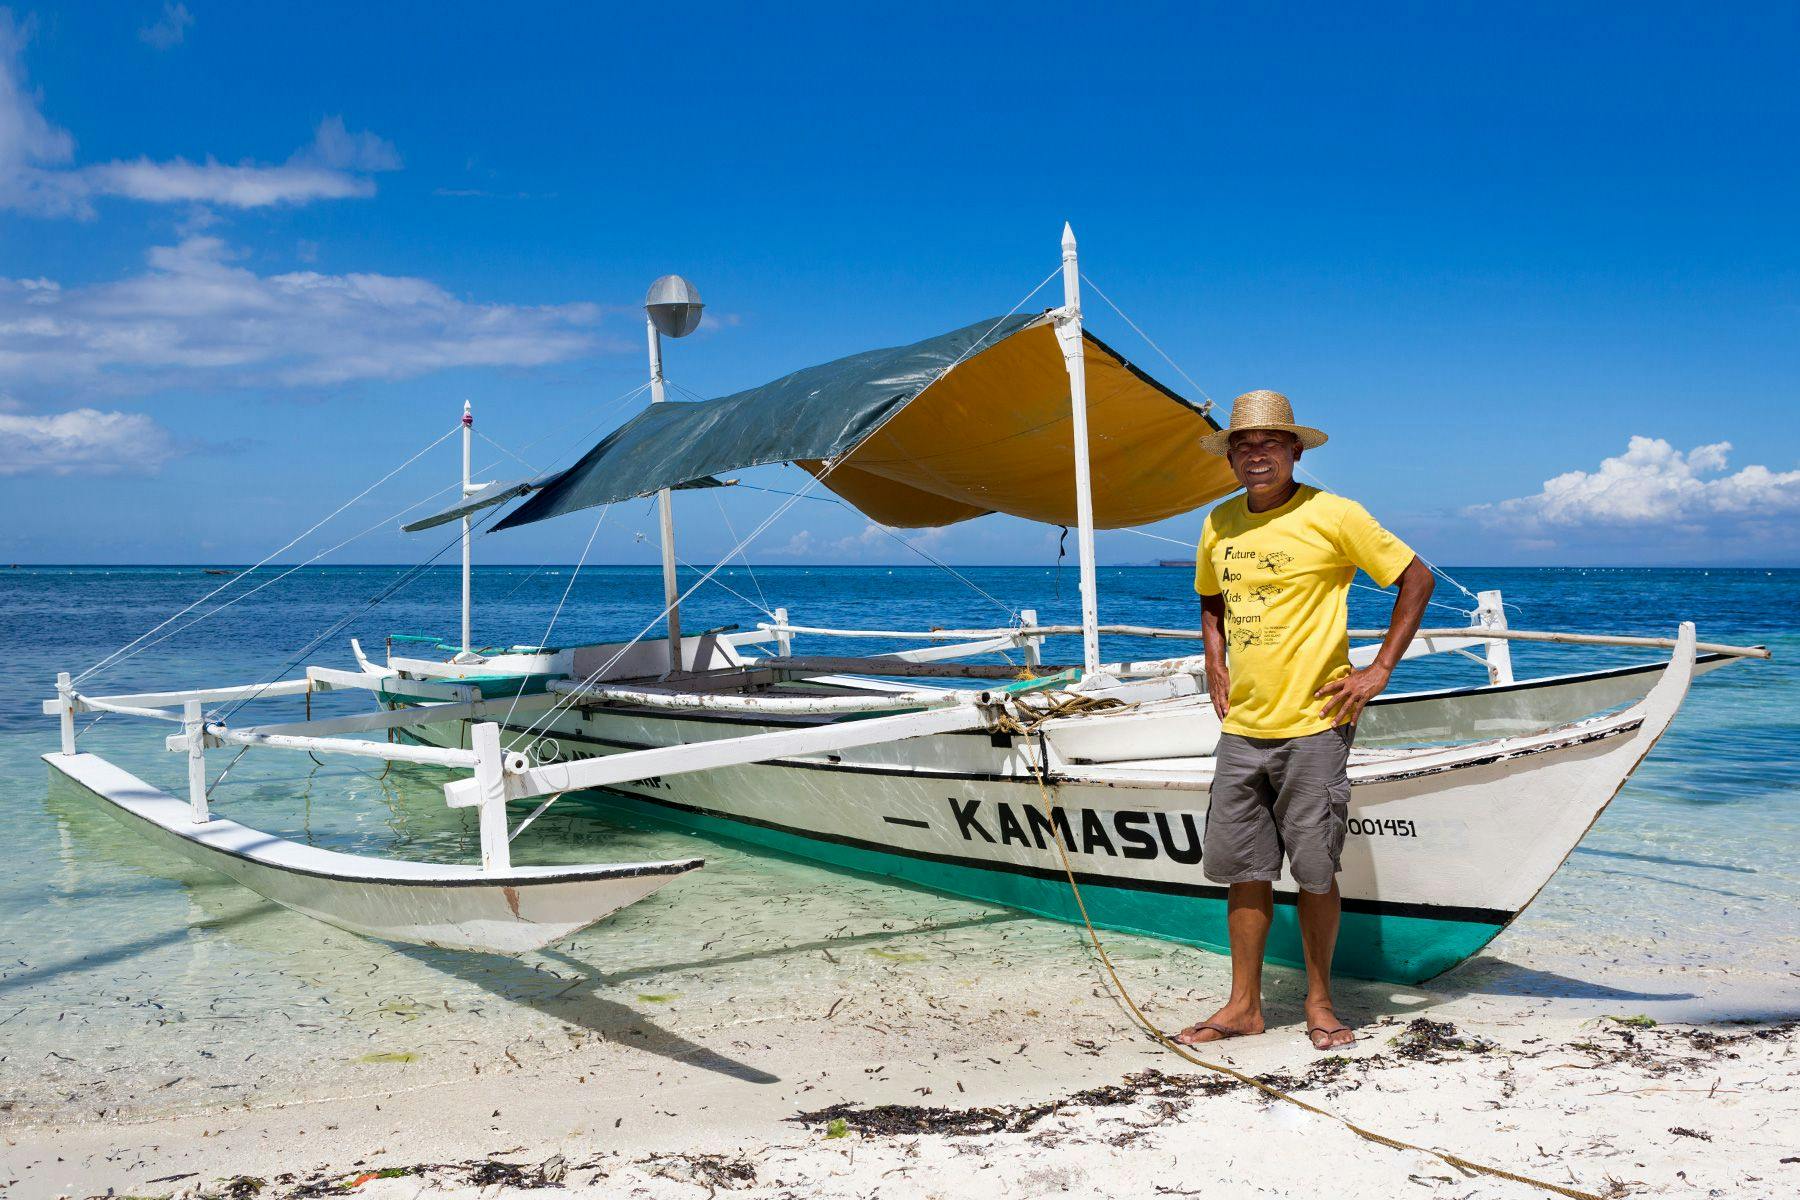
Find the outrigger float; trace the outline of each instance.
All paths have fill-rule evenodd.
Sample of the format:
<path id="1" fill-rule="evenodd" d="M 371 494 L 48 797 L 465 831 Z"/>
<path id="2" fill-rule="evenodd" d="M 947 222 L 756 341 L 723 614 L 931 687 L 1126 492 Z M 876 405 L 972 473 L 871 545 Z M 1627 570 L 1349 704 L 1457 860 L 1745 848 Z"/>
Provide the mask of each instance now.
<path id="1" fill-rule="evenodd" d="M 315 665 L 293 680 L 150 694 L 93 696 L 66 673 L 44 711 L 61 719 L 61 749 L 45 761 L 159 842 L 300 913 L 387 941 L 504 953 L 541 949 L 702 866 L 700 859 L 561 867 L 512 865 L 511 845 L 557 797 L 1069 922 L 1080 918 L 1057 849 L 1062 843 L 1094 924 L 1225 950 L 1225 891 L 1202 876 L 1201 843 L 1218 729 L 1199 656 L 1107 663 L 1099 652 L 1104 637 L 1199 641 L 1198 630 L 1099 624 L 1092 534 L 1187 513 L 1236 489 L 1225 463 L 1198 454 L 1195 439 L 1218 428 L 1207 411 L 1158 383 L 1084 329 L 1074 237 L 1064 230 L 1064 305 L 1041 315 L 1007 315 L 911 345 L 856 355 L 710 402 L 664 404 L 659 333 L 681 336 L 698 323 L 699 297 L 678 277 L 660 279 L 649 297 L 652 404 L 562 472 L 516 483 L 472 483 L 466 409 L 461 499 L 408 530 L 462 522 L 463 596 L 461 645 L 392 638 L 380 664 L 352 642 L 357 670 Z M 1486 591 L 1463 625 L 1421 630 L 1405 653 L 1473 658 L 1487 678 L 1476 686 L 1381 696 L 1364 713 L 1353 752 L 1338 969 L 1405 983 L 1430 978 L 1475 954 L 1531 902 L 1673 721 L 1694 676 L 1767 650 L 1699 642 L 1689 622 L 1668 639 L 1511 630 L 1499 592 Z M 753 627 L 682 634 L 679 607 L 719 566 L 682 592 L 676 576 L 670 490 L 719 484 L 716 473 L 791 461 L 879 524 L 918 529 L 1000 512 L 1078 529 L 1082 623 L 1045 625 L 1027 608 L 1004 626 L 923 630 L 805 626 L 777 607 Z M 654 493 L 660 499 L 666 608 L 633 639 L 589 645 L 478 650 L 471 644 L 470 541 L 473 514 L 524 497 L 497 530 Z M 273 837 L 210 813 L 207 751 L 225 748 L 344 754 L 449 768 L 446 803 L 479 811 L 480 865 L 448 866 L 337 854 Z M 166 746 L 188 757 L 188 797 L 179 800 L 76 745 L 75 716 L 90 711 L 178 723 Z M 1509 650 L 1517 642 L 1656 649 L 1667 662 L 1515 680 Z M 230 719 L 247 702 L 350 689 L 374 695 L 379 712 L 240 727 Z M 1300 962 L 1292 880 L 1280 880 L 1271 958 Z M 797 656 L 795 638 L 875 640 L 897 647 L 876 655 Z M 1045 663 L 1047 640 L 1080 636 L 1081 663 Z M 722 560 L 727 562 L 795 502 L 792 496 Z M 1351 630 L 1365 644 L 1386 631 Z"/>

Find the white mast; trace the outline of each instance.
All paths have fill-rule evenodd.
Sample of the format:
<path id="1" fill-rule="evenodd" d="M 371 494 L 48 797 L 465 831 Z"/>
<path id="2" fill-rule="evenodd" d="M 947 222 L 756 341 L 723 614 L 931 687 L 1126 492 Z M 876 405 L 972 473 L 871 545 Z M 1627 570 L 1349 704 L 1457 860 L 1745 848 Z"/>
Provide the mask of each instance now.
<path id="1" fill-rule="evenodd" d="M 652 402 L 657 405 L 666 401 L 661 350 L 661 335 L 679 338 L 691 334 L 700 322 L 703 306 L 699 293 L 691 283 L 676 274 L 659 277 L 650 287 L 645 302 Z M 661 553 L 671 673 L 682 671 L 679 591 L 674 544 L 674 528 L 670 489 L 664 488 L 658 491 Z"/>
<path id="2" fill-rule="evenodd" d="M 662 488 L 657 493 L 663 580 L 671 673 L 682 671 L 679 590 L 674 543 L 674 527 L 670 489 Z M 647 318 L 647 326 L 652 402 L 659 404 L 666 400 L 659 332 L 654 321 Z"/>
<path id="3" fill-rule="evenodd" d="M 459 658 L 471 657 L 472 594 L 471 589 L 471 521 L 468 515 L 461 517 L 461 648 Z M 462 419 L 462 460 L 461 493 L 466 498 L 474 490 L 471 485 L 472 404 L 465 398 Z"/>
<path id="4" fill-rule="evenodd" d="M 1084 355 L 1076 239 L 1067 222 L 1061 239 L 1065 306 L 1055 315 L 1056 331 L 1061 344 L 1070 381 L 1081 606 L 1084 674 L 1092 675 L 1099 670 L 1099 650 L 1093 514 Z"/>

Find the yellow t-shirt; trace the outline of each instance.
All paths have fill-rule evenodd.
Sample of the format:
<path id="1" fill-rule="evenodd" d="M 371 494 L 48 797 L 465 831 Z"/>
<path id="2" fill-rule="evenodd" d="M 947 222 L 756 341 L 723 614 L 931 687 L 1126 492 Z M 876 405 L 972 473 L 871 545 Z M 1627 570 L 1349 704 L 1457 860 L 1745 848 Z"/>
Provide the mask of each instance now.
<path id="1" fill-rule="evenodd" d="M 1375 521 L 1361 504 L 1305 485 L 1277 509 L 1252 514 L 1242 494 L 1217 506 L 1205 521 L 1196 558 L 1196 591 L 1202 595 L 1225 594 L 1225 629 L 1230 680 L 1229 711 L 1222 725 L 1225 732 L 1251 737 L 1286 738 L 1310 735 L 1331 728 L 1332 720 L 1321 715 L 1326 700 L 1313 695 L 1322 685 L 1350 673 L 1347 609 L 1348 589 L 1358 567 L 1382 587 L 1390 586 L 1409 565 L 1415 553 Z"/>

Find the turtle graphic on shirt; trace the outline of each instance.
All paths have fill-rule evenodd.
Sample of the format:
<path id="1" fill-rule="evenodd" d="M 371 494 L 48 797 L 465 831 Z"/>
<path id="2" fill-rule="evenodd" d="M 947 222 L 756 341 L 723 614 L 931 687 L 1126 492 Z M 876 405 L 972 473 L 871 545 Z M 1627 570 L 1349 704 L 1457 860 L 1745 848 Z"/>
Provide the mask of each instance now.
<path id="1" fill-rule="evenodd" d="M 1260 556 L 1257 564 L 1264 570 L 1279 574 L 1285 571 L 1288 566 L 1294 561 L 1293 555 L 1285 551 L 1276 550 Z"/>
<path id="2" fill-rule="evenodd" d="M 1266 606 L 1279 596 L 1282 590 L 1280 586 L 1272 584 L 1259 584 L 1248 589 L 1248 597 Z"/>

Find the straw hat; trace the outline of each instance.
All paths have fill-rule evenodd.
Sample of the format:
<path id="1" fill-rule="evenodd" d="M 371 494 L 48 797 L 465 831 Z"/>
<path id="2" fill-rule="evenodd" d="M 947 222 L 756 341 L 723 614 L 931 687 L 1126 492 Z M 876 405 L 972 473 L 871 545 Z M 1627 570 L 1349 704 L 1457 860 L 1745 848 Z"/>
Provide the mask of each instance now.
<path id="1" fill-rule="evenodd" d="M 1296 435 L 1304 449 L 1312 449 L 1324 444 L 1328 437 L 1323 431 L 1294 423 L 1292 408 L 1288 398 L 1279 392 L 1259 389 L 1242 394 L 1233 401 L 1230 422 L 1226 428 L 1203 436 L 1200 440 L 1202 450 L 1221 457 L 1227 456 L 1231 432 L 1261 429 L 1285 430 Z"/>

